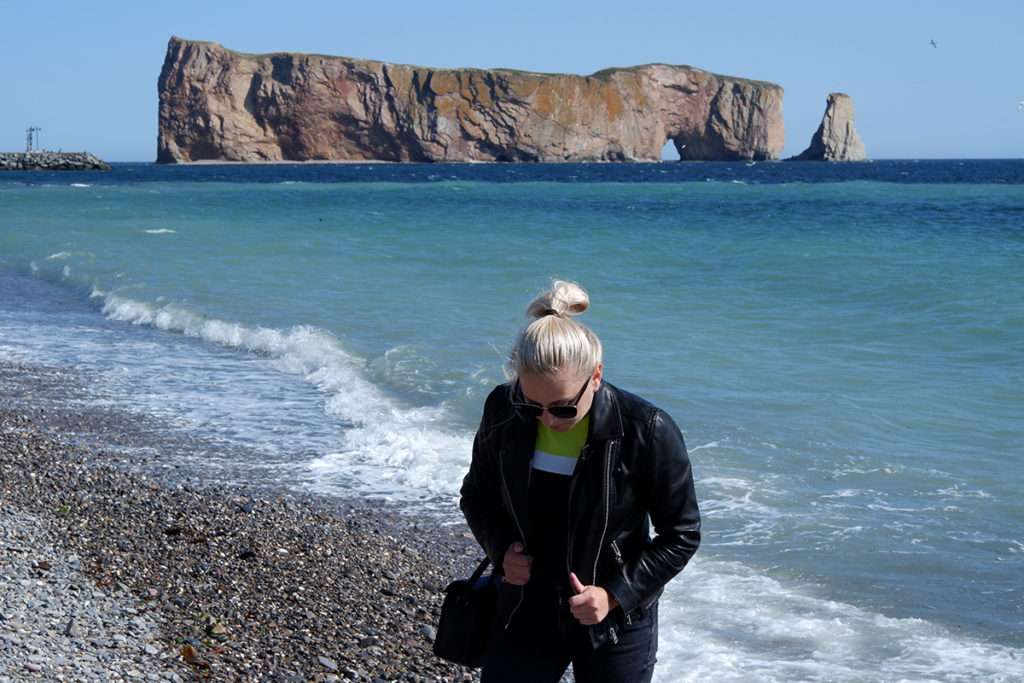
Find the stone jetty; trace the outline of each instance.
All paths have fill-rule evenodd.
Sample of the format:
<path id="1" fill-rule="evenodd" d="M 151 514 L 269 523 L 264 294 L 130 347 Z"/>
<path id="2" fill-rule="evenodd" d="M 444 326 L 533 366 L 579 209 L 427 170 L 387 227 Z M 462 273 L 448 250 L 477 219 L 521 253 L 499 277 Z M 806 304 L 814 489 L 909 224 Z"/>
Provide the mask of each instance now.
<path id="1" fill-rule="evenodd" d="M 111 166 L 91 153 L 85 152 L 55 152 L 38 150 L 29 152 L 15 153 L 0 153 L 0 170 L 111 170 Z"/>

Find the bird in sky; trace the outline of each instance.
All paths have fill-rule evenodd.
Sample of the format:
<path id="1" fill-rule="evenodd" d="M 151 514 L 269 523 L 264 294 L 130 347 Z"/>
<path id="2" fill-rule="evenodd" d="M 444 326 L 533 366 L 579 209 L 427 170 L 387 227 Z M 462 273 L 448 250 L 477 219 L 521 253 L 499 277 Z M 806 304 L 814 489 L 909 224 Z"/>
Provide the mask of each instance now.
<path id="1" fill-rule="evenodd" d="M 935 48 L 937 48 L 937 45 L 935 41 L 934 40 L 930 40 L 930 44 Z"/>

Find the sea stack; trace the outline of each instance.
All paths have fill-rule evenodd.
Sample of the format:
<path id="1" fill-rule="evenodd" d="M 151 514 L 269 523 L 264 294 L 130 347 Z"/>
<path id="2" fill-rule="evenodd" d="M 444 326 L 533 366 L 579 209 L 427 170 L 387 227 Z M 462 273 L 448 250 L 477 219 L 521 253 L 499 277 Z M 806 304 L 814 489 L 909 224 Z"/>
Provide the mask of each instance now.
<path id="1" fill-rule="evenodd" d="M 532 161 L 541 162 L 619 161 L 660 161 L 663 145 L 671 139 L 684 160 L 778 160 L 783 145 L 782 87 L 771 83 L 718 75 L 695 68 L 655 64 L 602 71 L 588 76 L 531 73 L 511 70 L 437 69 L 350 58 L 297 53 L 255 55 L 239 53 L 211 43 L 171 38 L 158 84 L 160 102 L 157 163 L 204 161 L 385 161 L 410 162 Z"/>
<path id="2" fill-rule="evenodd" d="M 813 136 L 809 147 L 799 155 L 786 159 L 788 161 L 867 161 L 865 147 L 854 126 L 854 107 L 852 98 L 848 94 L 838 93 L 831 93 L 828 97 L 826 108 L 821 124 Z"/>

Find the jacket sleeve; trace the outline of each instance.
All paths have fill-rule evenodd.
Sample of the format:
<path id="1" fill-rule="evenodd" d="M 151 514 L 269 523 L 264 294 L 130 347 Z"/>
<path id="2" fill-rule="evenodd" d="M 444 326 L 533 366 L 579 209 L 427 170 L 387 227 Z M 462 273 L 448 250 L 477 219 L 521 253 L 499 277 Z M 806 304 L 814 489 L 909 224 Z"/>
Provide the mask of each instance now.
<path id="1" fill-rule="evenodd" d="M 494 425 L 499 421 L 504 394 L 503 387 L 497 387 L 485 402 L 484 414 L 480 426 L 474 439 L 471 464 L 462 484 L 460 506 L 476 539 L 494 565 L 495 573 L 503 574 L 503 558 L 509 546 L 517 540 L 522 540 L 503 504 L 505 498 L 502 492 L 499 429 Z"/>
<path id="2" fill-rule="evenodd" d="M 658 411 L 651 422 L 647 440 L 649 447 L 644 457 L 643 480 L 645 484 L 642 499 L 646 498 L 648 512 L 655 535 L 650 541 L 640 546 L 639 550 L 624 557 L 622 570 L 603 585 L 617 600 L 626 614 L 658 595 L 668 581 L 684 568 L 699 546 L 701 535 L 700 529 L 701 523 L 690 463 L 682 434 L 672 419 L 662 411 Z"/>

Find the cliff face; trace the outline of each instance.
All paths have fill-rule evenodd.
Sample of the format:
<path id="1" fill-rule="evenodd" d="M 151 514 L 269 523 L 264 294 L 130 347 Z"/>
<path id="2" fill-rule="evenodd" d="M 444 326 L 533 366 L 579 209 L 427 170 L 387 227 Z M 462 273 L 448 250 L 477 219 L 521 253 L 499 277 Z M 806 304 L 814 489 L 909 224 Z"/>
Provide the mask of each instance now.
<path id="1" fill-rule="evenodd" d="M 590 76 L 540 74 L 501 70 L 444 70 L 338 57 L 289 53 L 249 55 L 232 52 L 215 43 L 171 39 L 159 81 L 158 162 L 294 160 L 477 161 L 660 161 L 663 144 L 671 138 L 685 160 L 777 160 L 783 146 L 782 88 L 773 84 L 719 76 L 697 69 L 656 64 L 600 72 Z"/>
<path id="2" fill-rule="evenodd" d="M 821 124 L 813 136 L 809 147 L 799 155 L 786 160 L 799 161 L 863 161 L 867 159 L 865 147 L 854 126 L 854 106 L 851 96 L 840 93 L 831 93 L 828 98 L 825 113 Z"/>

